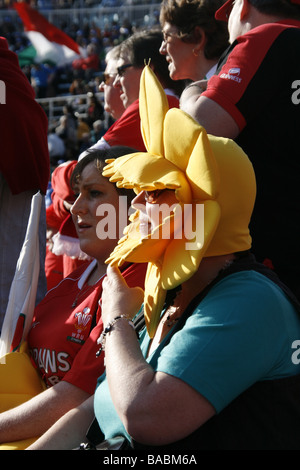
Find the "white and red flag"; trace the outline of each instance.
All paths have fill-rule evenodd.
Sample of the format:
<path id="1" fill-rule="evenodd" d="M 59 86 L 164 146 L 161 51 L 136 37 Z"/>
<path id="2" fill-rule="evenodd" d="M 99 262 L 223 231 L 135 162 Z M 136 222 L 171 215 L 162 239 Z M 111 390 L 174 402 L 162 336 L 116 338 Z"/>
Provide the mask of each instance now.
<path id="1" fill-rule="evenodd" d="M 72 63 L 72 61 L 83 55 L 83 52 L 79 46 L 74 40 L 61 30 L 47 21 L 47 19 L 36 10 L 32 8 L 25 2 L 21 2 L 19 3 L 14 3 L 13 6 L 19 14 L 24 26 L 24 30 L 32 45 L 35 51 L 34 62 L 38 63 L 45 62 L 50 62 L 59 67 Z"/>

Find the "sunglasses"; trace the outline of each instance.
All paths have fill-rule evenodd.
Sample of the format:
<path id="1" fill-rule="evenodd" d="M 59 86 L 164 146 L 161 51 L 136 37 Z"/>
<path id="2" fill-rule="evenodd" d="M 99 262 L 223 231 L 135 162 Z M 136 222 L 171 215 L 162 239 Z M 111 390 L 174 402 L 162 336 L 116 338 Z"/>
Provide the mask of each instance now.
<path id="1" fill-rule="evenodd" d="M 103 83 L 107 85 L 113 80 L 114 80 L 117 74 L 115 73 L 116 74 L 110 73 L 106 73 L 104 72 L 101 77 L 101 79 L 100 83 Z"/>
<path id="2" fill-rule="evenodd" d="M 151 204 L 155 204 L 160 196 L 165 190 L 165 189 L 161 190 L 145 191 L 144 190 L 145 196 L 145 201 Z"/>
<path id="3" fill-rule="evenodd" d="M 133 66 L 133 64 L 129 63 L 130 64 L 125 64 L 121 66 L 117 67 L 117 72 L 120 77 L 122 77 L 124 74 L 126 69 Z"/>

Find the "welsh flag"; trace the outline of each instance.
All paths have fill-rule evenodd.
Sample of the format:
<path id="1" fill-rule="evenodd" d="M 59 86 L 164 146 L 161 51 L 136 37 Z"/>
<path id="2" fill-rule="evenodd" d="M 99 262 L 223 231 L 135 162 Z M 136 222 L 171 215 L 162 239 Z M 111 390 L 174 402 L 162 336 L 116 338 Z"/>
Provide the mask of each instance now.
<path id="1" fill-rule="evenodd" d="M 59 67 L 72 63 L 72 61 L 79 58 L 82 54 L 82 50 L 75 41 L 62 31 L 47 21 L 39 12 L 32 8 L 25 2 L 15 3 L 12 5 L 17 11 L 24 25 L 24 30 L 32 45 L 27 49 L 23 51 L 19 54 L 20 66 L 22 60 L 38 63 L 46 62 L 50 62 Z"/>

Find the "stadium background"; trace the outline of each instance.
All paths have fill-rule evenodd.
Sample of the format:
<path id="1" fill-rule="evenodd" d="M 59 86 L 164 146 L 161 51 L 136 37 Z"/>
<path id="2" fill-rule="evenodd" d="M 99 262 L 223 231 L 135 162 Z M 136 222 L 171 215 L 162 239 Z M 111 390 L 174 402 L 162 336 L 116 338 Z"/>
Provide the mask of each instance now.
<path id="1" fill-rule="evenodd" d="M 64 160 L 77 157 L 82 148 L 90 146 L 94 131 L 90 121 L 87 128 L 88 109 L 92 95 L 102 104 L 102 95 L 98 89 L 102 73 L 105 68 L 105 55 L 108 50 L 138 29 L 151 27 L 158 24 L 159 3 L 150 1 L 124 0 L 34 0 L 27 3 L 38 11 L 51 23 L 62 30 L 84 48 L 91 44 L 95 46 L 99 60 L 98 70 L 94 70 L 87 74 L 80 76 L 70 65 L 53 69 L 51 82 L 44 93 L 40 95 L 37 88 L 36 98 L 46 112 L 49 122 L 49 133 L 54 133 L 60 124 L 62 116 L 70 112 L 77 121 L 78 134 L 84 134 L 84 141 L 77 141 L 70 149 L 67 141 L 66 155 L 52 159 L 52 167 Z M 0 35 L 7 39 L 10 49 L 21 55 L 31 45 L 24 32 L 23 24 L 17 12 L 12 6 L 13 0 L 0 0 Z M 34 87 L 33 71 L 35 67 L 33 61 L 20 59 L 20 66 Z M 102 133 L 111 125 L 111 118 L 104 113 L 102 124 Z M 80 82 L 80 86 L 74 86 L 78 84 L 78 77 Z"/>

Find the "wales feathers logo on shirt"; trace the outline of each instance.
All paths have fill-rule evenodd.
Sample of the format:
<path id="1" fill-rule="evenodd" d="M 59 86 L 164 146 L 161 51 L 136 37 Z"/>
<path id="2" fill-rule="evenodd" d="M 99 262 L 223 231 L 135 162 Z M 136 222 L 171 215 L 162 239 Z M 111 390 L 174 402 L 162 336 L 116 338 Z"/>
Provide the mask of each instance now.
<path id="1" fill-rule="evenodd" d="M 75 313 L 75 317 L 77 320 L 77 326 L 75 323 L 75 328 L 77 329 L 84 330 L 87 326 L 87 325 L 92 318 L 92 315 L 88 314 L 90 313 L 90 309 L 89 307 L 85 307 L 82 312 L 77 312 Z"/>
<path id="2" fill-rule="evenodd" d="M 85 307 L 82 311 L 76 312 L 74 315 L 76 321 L 74 324 L 74 328 L 77 330 L 70 335 L 72 336 L 67 336 L 67 340 L 70 341 L 75 342 L 82 345 L 85 341 L 85 335 L 83 334 L 91 320 L 92 320 L 92 316 L 90 313 L 90 309 L 89 307 Z"/>

